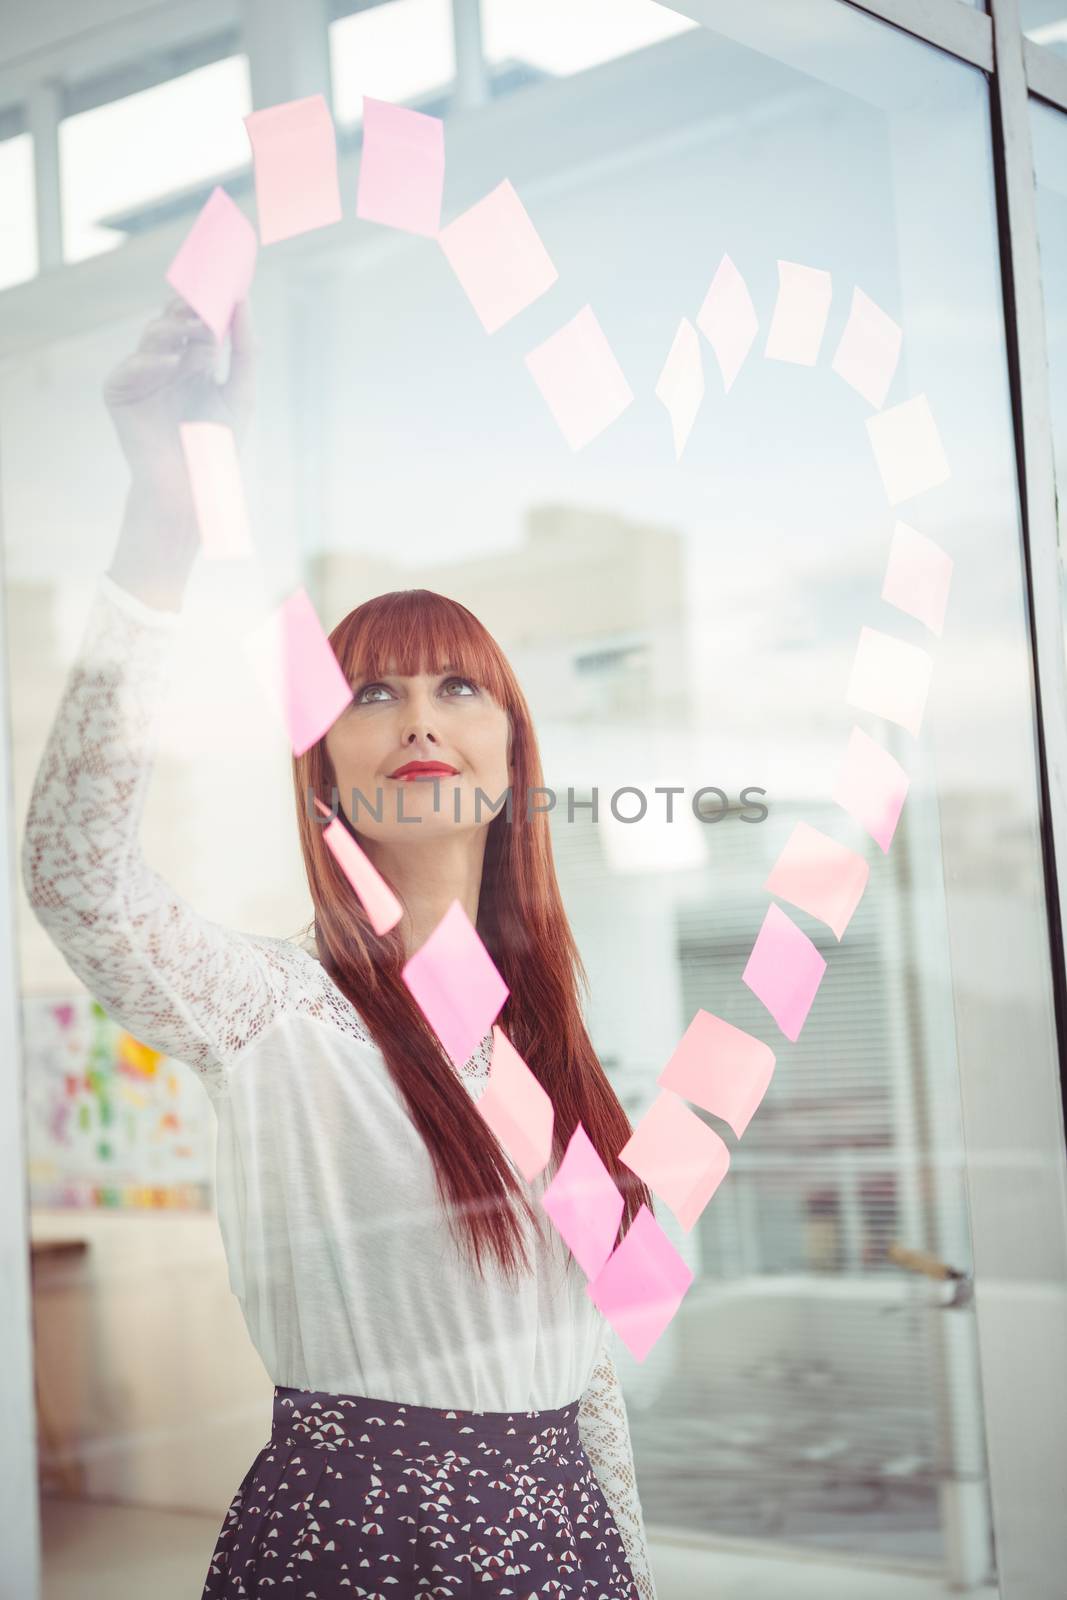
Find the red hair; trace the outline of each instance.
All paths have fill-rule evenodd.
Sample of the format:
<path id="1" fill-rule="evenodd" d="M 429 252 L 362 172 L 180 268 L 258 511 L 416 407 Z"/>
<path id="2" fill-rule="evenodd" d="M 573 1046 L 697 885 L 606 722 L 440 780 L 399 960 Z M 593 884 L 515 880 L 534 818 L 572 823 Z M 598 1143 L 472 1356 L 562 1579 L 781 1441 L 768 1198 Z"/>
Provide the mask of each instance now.
<path id="1" fill-rule="evenodd" d="M 526 796 L 543 783 L 540 757 L 526 700 L 501 649 L 474 615 L 461 603 L 427 590 L 411 589 L 377 596 L 347 614 L 328 637 L 349 683 L 394 673 L 406 677 L 448 669 L 471 680 L 508 713 L 513 806 L 502 808 L 489 824 L 476 928 L 510 992 L 497 1022 L 554 1102 L 553 1171 L 579 1120 L 624 1197 L 623 1231 L 652 1196 L 617 1156 L 633 1130 L 592 1046 L 580 1012 L 580 990 L 588 991 L 588 979 L 569 925 L 556 878 L 547 816 L 542 810 L 527 818 Z M 463 1220 L 459 1237 L 480 1272 L 491 1255 L 509 1276 L 528 1266 L 520 1215 L 538 1223 L 527 1196 L 401 976 L 406 954 L 398 928 L 379 937 L 322 837 L 314 799 L 337 806 L 336 777 L 324 738 L 293 762 L 300 838 L 314 910 L 316 946 L 326 971 L 355 1008 L 381 1052 L 434 1163 L 437 1185 L 447 1210 Z M 339 819 L 360 837 L 341 809 Z"/>

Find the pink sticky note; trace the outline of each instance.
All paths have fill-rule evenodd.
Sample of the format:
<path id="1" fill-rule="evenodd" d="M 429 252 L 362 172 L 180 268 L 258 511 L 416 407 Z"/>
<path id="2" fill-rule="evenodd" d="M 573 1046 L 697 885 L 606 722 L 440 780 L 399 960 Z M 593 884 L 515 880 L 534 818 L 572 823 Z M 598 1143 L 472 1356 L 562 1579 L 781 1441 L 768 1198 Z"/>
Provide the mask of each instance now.
<path id="1" fill-rule="evenodd" d="M 881 409 L 899 362 L 903 336 L 901 327 L 857 286 L 853 293 L 849 318 L 832 360 L 832 369 L 848 383 L 876 409 Z"/>
<path id="2" fill-rule="evenodd" d="M 699 1009 L 657 1080 L 660 1086 L 671 1089 L 727 1122 L 737 1137 L 741 1137 L 765 1094 L 773 1073 L 776 1055 L 765 1043 L 704 1010 Z"/>
<path id="3" fill-rule="evenodd" d="M 680 459 L 704 395 L 705 387 L 699 337 L 692 323 L 683 316 L 654 391 L 666 408 L 672 423 L 676 459 Z"/>
<path id="4" fill-rule="evenodd" d="M 743 980 L 771 1014 L 783 1033 L 793 1042 L 798 1038 L 816 994 L 827 964 L 813 943 L 778 906 L 770 905 L 742 976 Z"/>
<path id="5" fill-rule="evenodd" d="M 576 316 L 525 357 L 525 362 L 572 450 L 577 451 L 605 430 L 633 402 L 633 394 L 591 307 L 587 304 Z"/>
<path id="6" fill-rule="evenodd" d="M 648 1208 L 643 1204 L 620 1245 L 586 1290 L 638 1362 L 644 1360 L 677 1311 L 695 1275 L 674 1248 Z"/>
<path id="7" fill-rule="evenodd" d="M 376 933 L 380 935 L 390 930 L 401 918 L 403 909 L 400 902 L 349 831 L 336 816 L 323 829 L 323 838 L 357 895 Z"/>
<path id="8" fill-rule="evenodd" d="M 623 1198 L 579 1120 L 553 1179 L 542 1195 L 541 1203 L 587 1276 L 592 1279 L 601 1269 L 614 1247 L 624 1208 Z"/>
<path id="9" fill-rule="evenodd" d="M 531 1181 L 548 1163 L 552 1150 L 554 1111 L 550 1097 L 497 1024 L 493 1026 L 494 1039 L 489 1083 L 477 1101 L 477 1109 L 526 1180 Z"/>
<path id="10" fill-rule="evenodd" d="M 494 333 L 535 300 L 557 281 L 559 275 L 516 191 L 507 179 L 440 231 L 437 239 L 487 333 Z"/>
<path id="11" fill-rule="evenodd" d="M 763 886 L 769 892 L 816 917 L 831 928 L 839 941 L 842 937 L 868 883 L 869 865 L 862 855 L 801 820 L 795 826 Z"/>
<path id="12" fill-rule="evenodd" d="M 924 649 L 864 625 L 861 631 L 846 696 L 847 702 L 902 726 L 915 737 L 919 736 L 932 672 L 932 659 Z"/>
<path id="13" fill-rule="evenodd" d="M 899 609 L 923 622 L 932 632 L 941 636 L 953 569 L 953 559 L 934 541 L 902 522 L 897 521 L 892 539 L 881 597 Z"/>
<path id="14" fill-rule="evenodd" d="M 424 236 L 438 236 L 445 167 L 444 125 L 441 119 L 401 106 L 363 96 L 363 139 L 356 209 L 358 217 Z"/>
<path id="15" fill-rule="evenodd" d="M 252 665 L 267 693 L 281 706 L 294 755 L 302 755 L 325 734 L 352 699 L 352 691 L 343 674 L 305 588 L 299 588 L 265 622 L 245 636 L 245 647 Z"/>
<path id="16" fill-rule="evenodd" d="M 690 1231 L 728 1171 L 730 1160 L 729 1150 L 719 1135 L 696 1116 L 677 1095 L 665 1090 L 653 1102 L 620 1152 L 620 1159 L 671 1207 L 685 1231 Z"/>
<path id="17" fill-rule="evenodd" d="M 336 144 L 333 121 L 322 93 L 250 113 L 244 120 L 252 146 L 260 241 L 265 245 L 341 221 L 342 212 L 338 182 Z"/>
<path id="18" fill-rule="evenodd" d="M 866 419 L 866 425 L 889 504 L 894 506 L 949 479 L 950 470 L 935 422 L 925 394 L 921 395 Z"/>
<path id="19" fill-rule="evenodd" d="M 402 977 L 456 1067 L 460 1070 L 470 1059 L 495 1020 L 510 992 L 460 902 L 455 899 L 428 939 L 402 968 Z"/>
<path id="20" fill-rule="evenodd" d="M 786 261 L 777 262 L 779 282 L 778 293 L 764 354 L 766 358 L 810 366 L 816 365 L 832 297 L 832 278 L 829 272 Z"/>
<path id="21" fill-rule="evenodd" d="M 212 560 L 235 558 L 251 554 L 253 548 L 238 453 L 232 429 L 225 424 L 203 421 L 180 423 L 179 432 L 189 475 L 191 493 L 205 557 Z"/>
<path id="22" fill-rule="evenodd" d="M 869 833 L 884 853 L 888 852 L 909 786 L 910 778 L 893 756 L 859 727 L 853 727 L 844 760 L 831 797 Z"/>
<path id="23" fill-rule="evenodd" d="M 204 321 L 220 342 L 229 328 L 235 306 L 247 296 L 254 274 L 258 249 L 255 228 L 222 187 L 216 185 L 165 274 L 166 281 Z"/>
<path id="24" fill-rule="evenodd" d="M 744 278 L 728 255 L 724 254 L 697 317 L 697 326 L 712 345 L 722 374 L 725 393 L 729 391 L 754 342 L 759 326 L 758 318 Z"/>

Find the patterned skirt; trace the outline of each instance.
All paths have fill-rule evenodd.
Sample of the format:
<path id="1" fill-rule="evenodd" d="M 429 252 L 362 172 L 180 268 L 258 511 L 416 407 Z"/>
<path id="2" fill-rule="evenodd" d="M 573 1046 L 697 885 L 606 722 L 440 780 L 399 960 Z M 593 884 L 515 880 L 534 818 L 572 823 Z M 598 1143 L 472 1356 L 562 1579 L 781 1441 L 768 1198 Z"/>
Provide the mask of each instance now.
<path id="1" fill-rule="evenodd" d="M 279 1386 L 275 1388 L 271 1439 L 258 1453 L 232 1500 L 214 1550 L 201 1600 L 280 1594 L 288 1600 L 409 1600 L 470 1600 L 473 1596 L 579 1600 L 639 1600 L 618 1529 L 578 1435 L 578 1400 L 558 1409 L 510 1413 L 445 1410 Z"/>

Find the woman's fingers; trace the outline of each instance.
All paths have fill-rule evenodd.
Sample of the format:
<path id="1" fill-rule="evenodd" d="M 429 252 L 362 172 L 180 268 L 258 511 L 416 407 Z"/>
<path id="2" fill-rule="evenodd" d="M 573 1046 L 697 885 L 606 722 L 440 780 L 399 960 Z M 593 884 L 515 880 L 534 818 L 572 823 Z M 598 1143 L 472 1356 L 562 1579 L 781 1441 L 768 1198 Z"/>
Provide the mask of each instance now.
<path id="1" fill-rule="evenodd" d="M 216 343 L 213 334 L 200 317 L 182 302 L 172 303 L 161 315 L 151 320 L 144 329 L 138 348 L 143 351 L 150 350 L 172 350 L 193 342 Z"/>

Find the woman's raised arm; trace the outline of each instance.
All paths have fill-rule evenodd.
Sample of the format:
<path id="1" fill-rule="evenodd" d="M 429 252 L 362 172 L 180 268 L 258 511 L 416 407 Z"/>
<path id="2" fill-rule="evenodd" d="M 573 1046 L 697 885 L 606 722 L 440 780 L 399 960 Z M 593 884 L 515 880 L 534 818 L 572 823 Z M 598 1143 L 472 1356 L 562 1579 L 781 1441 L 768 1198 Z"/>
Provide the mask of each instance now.
<path id="1" fill-rule="evenodd" d="M 298 957 L 285 942 L 235 933 L 198 915 L 141 858 L 139 829 L 154 756 L 154 721 L 170 665 L 182 596 L 199 544 L 177 424 L 188 417 L 212 417 L 240 428 L 251 402 L 251 335 L 244 307 L 235 321 L 229 379 L 220 385 L 213 374 L 216 346 L 204 325 L 178 301 L 147 326 L 139 348 L 109 378 L 104 394 L 133 473 L 116 560 L 102 579 L 36 774 L 22 842 L 23 880 L 33 911 L 73 969 L 108 1012 L 144 1042 L 198 1069 L 210 1093 L 224 1091 L 227 1063 L 271 1020 L 289 968 Z"/>

